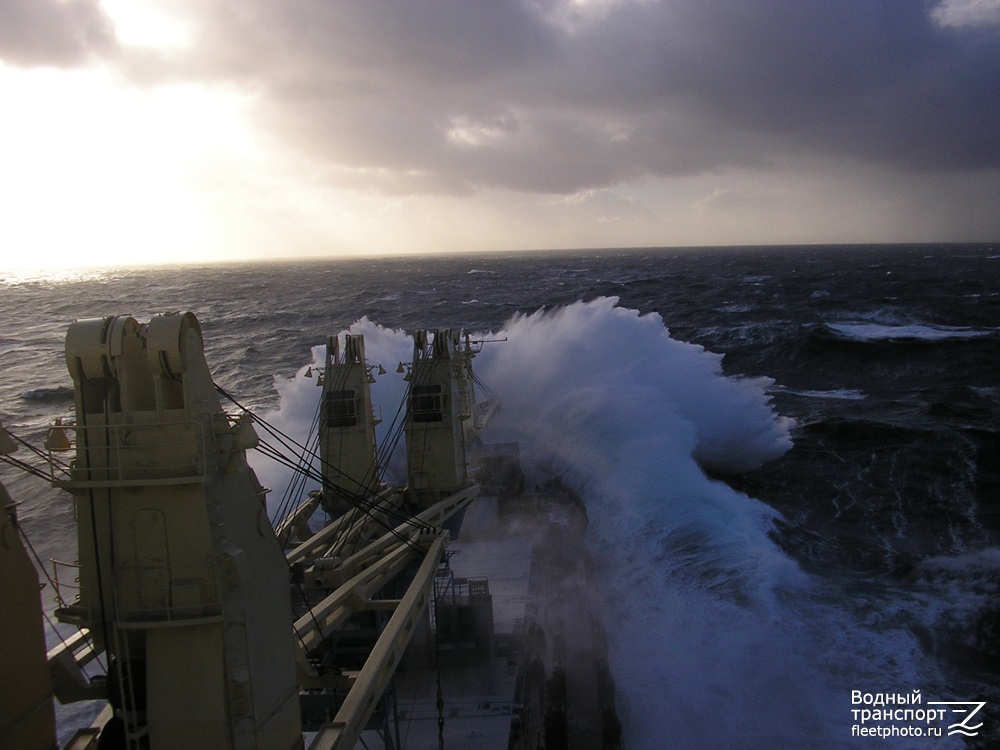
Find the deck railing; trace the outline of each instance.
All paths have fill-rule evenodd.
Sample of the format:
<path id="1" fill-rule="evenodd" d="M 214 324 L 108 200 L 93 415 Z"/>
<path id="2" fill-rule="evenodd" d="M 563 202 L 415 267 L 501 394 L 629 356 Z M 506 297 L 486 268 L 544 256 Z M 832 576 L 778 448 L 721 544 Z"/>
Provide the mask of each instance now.
<path id="1" fill-rule="evenodd" d="M 63 458 L 49 450 L 50 477 L 54 485 L 70 489 L 76 488 L 195 483 L 205 481 L 208 465 L 205 432 L 201 423 L 192 420 L 170 422 L 82 425 L 60 425 L 52 429 L 64 430 L 75 449 L 75 457 L 67 468 Z"/>
<path id="2" fill-rule="evenodd" d="M 124 627 L 177 624 L 186 624 L 195 619 L 215 618 L 222 615 L 221 587 L 218 568 L 212 561 L 179 566 L 118 566 L 114 572 L 112 589 L 115 613 L 106 613 Z M 89 623 L 100 621 L 98 590 L 86 591 L 82 588 L 79 563 L 70 563 L 53 559 L 55 593 L 60 612 L 68 616 L 63 618 Z"/>

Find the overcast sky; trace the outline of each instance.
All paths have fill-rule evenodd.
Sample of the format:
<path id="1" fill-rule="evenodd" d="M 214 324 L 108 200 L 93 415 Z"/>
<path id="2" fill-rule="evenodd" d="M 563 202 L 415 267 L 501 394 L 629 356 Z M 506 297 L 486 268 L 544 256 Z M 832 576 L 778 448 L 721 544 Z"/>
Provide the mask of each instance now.
<path id="1" fill-rule="evenodd" d="M 1000 0 L 256 0 L 0 0 L 0 241 L 7 264 L 126 262 L 409 252 L 682 245 L 1000 240 Z"/>

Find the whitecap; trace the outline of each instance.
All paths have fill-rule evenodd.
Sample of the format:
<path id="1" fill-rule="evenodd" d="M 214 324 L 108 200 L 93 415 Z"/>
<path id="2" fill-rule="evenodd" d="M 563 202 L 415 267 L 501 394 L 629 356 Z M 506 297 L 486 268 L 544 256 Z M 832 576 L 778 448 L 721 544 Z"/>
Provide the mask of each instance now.
<path id="1" fill-rule="evenodd" d="M 782 393 L 810 398 L 841 400 L 863 400 L 867 397 L 865 393 L 861 391 L 852 389 L 838 389 L 826 391 L 820 390 L 804 390 L 782 389 Z"/>
<path id="2" fill-rule="evenodd" d="M 933 342 L 954 339 L 966 339 L 987 337 L 995 335 L 998 328 L 984 329 L 967 327 L 924 324 L 900 324 L 896 325 L 867 322 L 844 322 L 827 324 L 829 329 L 849 340 L 868 342 L 891 340 L 916 340 Z"/>

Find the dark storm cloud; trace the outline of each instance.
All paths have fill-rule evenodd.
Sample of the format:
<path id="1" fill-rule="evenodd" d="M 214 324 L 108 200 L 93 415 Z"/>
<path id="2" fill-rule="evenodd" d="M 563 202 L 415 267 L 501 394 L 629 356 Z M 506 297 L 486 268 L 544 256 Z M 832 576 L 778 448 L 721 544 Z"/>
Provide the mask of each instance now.
<path id="1" fill-rule="evenodd" d="M 913 169 L 969 169 L 1000 166 L 1000 99 L 993 94 L 1000 84 L 1000 53 L 995 32 L 942 29 L 931 22 L 926 3 L 877 0 L 842 0 L 832 3 L 803 3 L 792 0 L 759 0 L 733 12 L 734 3 L 703 1 L 684 5 L 680 25 L 691 32 L 697 55 L 678 54 L 678 46 L 665 51 L 666 80 L 697 102 L 698 110 L 732 128 L 770 133 L 807 147 Z"/>
<path id="2" fill-rule="evenodd" d="M 91 58 L 92 54 L 106 52 L 113 48 L 115 39 L 111 25 L 97 0 L 0 0 L 0 61 L 17 66 L 73 66 Z"/>
<path id="3" fill-rule="evenodd" d="M 191 3 L 191 12 L 202 14 L 195 51 L 141 73 L 148 60 L 132 59 L 132 74 L 183 75 L 234 81 L 259 92 L 262 111 L 274 132 L 312 157 L 380 190 L 457 192 L 487 186 L 559 193 L 606 186 L 645 175 L 685 175 L 732 167 L 761 167 L 788 153 L 820 154 L 886 165 L 897 170 L 971 170 L 1000 167 L 1000 38 L 994 28 L 939 27 L 932 18 L 933 3 L 893 0 L 737 0 L 690 0 L 588 3 L 444 0 L 354 3 L 294 0 L 280 3 Z"/>

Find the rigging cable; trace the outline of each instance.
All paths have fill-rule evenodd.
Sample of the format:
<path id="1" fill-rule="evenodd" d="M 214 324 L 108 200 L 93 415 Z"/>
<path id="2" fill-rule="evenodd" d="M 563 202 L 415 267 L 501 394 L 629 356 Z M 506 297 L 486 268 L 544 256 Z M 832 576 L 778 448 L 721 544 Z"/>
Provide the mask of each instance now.
<path id="1" fill-rule="evenodd" d="M 30 453 L 42 460 L 53 469 L 57 468 L 67 473 L 69 468 L 67 463 L 50 452 L 46 453 L 20 437 L 11 432 L 7 427 L 0 429 L 16 443 L 27 448 Z M 27 473 L 49 482 L 52 478 L 52 474 L 26 460 L 7 454 L 0 454 L 0 460 Z"/>
<path id="2" fill-rule="evenodd" d="M 404 413 L 404 407 L 409 397 L 411 384 L 407 383 L 407 388 L 389 428 L 389 434 L 382 440 L 382 445 L 376 448 L 375 469 L 381 469 L 373 473 L 367 491 L 371 494 L 377 485 L 382 482 L 388 461 L 388 457 L 392 455 L 404 431 L 405 420 L 400 422 L 400 415 Z M 404 523 L 413 518 L 412 514 L 402 514 L 386 507 L 385 511 L 389 517 L 394 517 Z M 342 537 L 331 550 L 330 555 L 340 552 L 346 543 L 346 538 Z M 360 534 L 355 539 L 351 551 L 351 555 L 355 553 L 360 542 Z M 354 524 L 353 517 L 349 523 Z"/>
<path id="3" fill-rule="evenodd" d="M 9 455 L 0 455 L 0 460 L 29 474 L 49 482 L 50 477 L 47 473 L 35 466 L 27 462 Z"/>
<path id="4" fill-rule="evenodd" d="M 323 460 L 314 449 L 308 448 L 290 436 L 251 411 L 216 384 L 216 389 L 243 411 L 248 414 L 268 432 L 277 439 L 278 443 L 290 452 L 294 452 L 293 447 L 307 453 L 311 459 Z M 261 444 L 257 450 L 294 471 L 305 474 L 309 478 L 323 482 L 323 476 L 310 466 L 293 464 L 287 456 L 265 440 L 261 440 Z M 325 484 L 325 488 L 335 492 L 353 505 L 376 507 L 363 496 L 333 485 Z M 322 467 L 336 472 L 360 486 L 364 486 L 337 467 L 325 462 Z M 412 520 L 412 516 L 397 513 L 393 516 L 403 523 Z M 369 484 L 369 490 L 373 484 Z"/>
<path id="5" fill-rule="evenodd" d="M 304 469 L 310 467 L 316 455 L 316 450 L 313 446 L 318 444 L 318 436 L 317 429 L 319 421 L 319 405 L 316 410 L 311 421 L 305 444 L 298 457 L 292 480 L 286 485 L 282 498 L 275 511 L 272 521 L 272 525 L 276 525 L 279 520 L 284 518 L 298 506 L 297 500 L 305 496 L 305 489 L 309 476 Z"/>
<path id="6" fill-rule="evenodd" d="M 101 557 L 96 517 L 96 500 L 93 486 L 88 486 L 87 491 L 90 511 L 91 533 L 94 546 L 94 556 L 96 579 L 99 601 L 104 650 L 107 654 L 107 667 L 108 677 L 111 677 L 112 664 L 117 661 L 108 650 L 112 643 L 108 626 L 105 604 L 104 582 L 101 567 Z M 90 444 L 86 419 L 88 412 L 86 406 L 86 390 L 82 386 L 79 390 L 80 398 L 80 413 L 77 418 L 83 422 L 78 439 L 82 444 L 82 449 L 88 480 L 93 480 L 93 471 L 90 461 Z M 76 382 L 83 383 L 86 378 L 81 360 L 77 357 L 76 362 L 77 373 Z M 105 419 L 106 442 L 110 444 L 110 437 L 107 433 L 109 426 Z M 108 410 L 107 396 L 105 392 L 104 407 L 106 415 Z M 117 682 L 121 690 L 121 675 L 117 675 Z M 119 697 L 124 707 L 124 695 L 122 691 Z M 117 664 L 114 669 L 121 669 Z"/>
<path id="7" fill-rule="evenodd" d="M 293 438 L 256 415 L 216 384 L 216 389 L 243 411 L 249 414 L 269 433 L 276 437 L 279 443 L 291 452 L 292 445 L 303 451 L 309 450 Z M 323 483 L 323 475 L 312 468 L 298 465 L 275 447 L 261 441 L 258 451 L 294 471 L 305 473 L 311 478 Z M 325 486 L 335 492 L 352 505 L 369 514 L 378 506 L 374 503 L 338 487 L 326 484 Z M 402 541 L 415 549 L 420 549 L 411 539 L 398 531 L 387 523 L 373 515 L 373 519 Z M 419 527 L 413 516 L 393 512 L 388 515 L 396 518 L 401 523 L 407 523 Z M 346 475 L 336 467 L 327 464 L 325 467 Z M 315 452 L 311 452 L 312 457 L 316 457 Z"/>
<path id="8" fill-rule="evenodd" d="M 52 589 L 56 594 L 57 598 L 61 601 L 58 586 L 48 571 L 21 524 L 14 520 L 14 526 L 21 537 L 26 547 L 30 552 L 35 561 L 36 568 L 42 572 Z M 66 640 L 53 623 L 48 613 L 43 610 L 42 614 L 51 629 L 56 635 L 64 647 L 66 647 L 72 654 L 72 650 Z M 79 667 L 84 676 L 89 680 L 90 676 L 81 664 Z M 79 632 L 84 632 L 84 628 L 78 628 Z M 84 634 L 89 637 L 89 630 Z M 98 664 L 102 664 L 101 663 L 98 657 Z"/>
<path id="9" fill-rule="evenodd" d="M 48 463 L 49 462 L 56 464 L 64 469 L 68 469 L 68 465 L 66 462 L 49 452 L 44 451 L 36 447 L 27 441 L 10 432 L 6 427 L 2 430 L 11 437 L 16 442 L 25 447 L 31 452 Z M 57 425 L 63 427 L 67 427 L 71 425 Z"/>
<path id="10" fill-rule="evenodd" d="M 13 524 L 34 561 L 36 570 L 41 571 L 58 601 L 62 601 L 59 587 L 35 548 L 22 525 L 14 517 Z M 14 458 L 8 454 L 2 454 L 0 459 L 48 483 L 52 483 L 52 476 L 33 465 L 19 459 Z M 37 456 L 49 459 L 68 470 L 68 464 L 44 452 L 22 438 L 10 432 L 8 428 L 3 428 L 3 432 Z M 64 647 L 72 651 L 66 639 L 53 622 L 48 612 L 43 609 L 42 614 L 50 629 L 58 638 Z M 92 638 L 89 630 L 78 626 L 77 630 L 85 635 L 88 641 L 92 643 Z M 94 657 L 100 667 L 107 671 L 107 667 L 102 662 L 99 654 Z M 90 676 L 84 667 L 80 665 L 81 672 L 89 680 Z"/>

